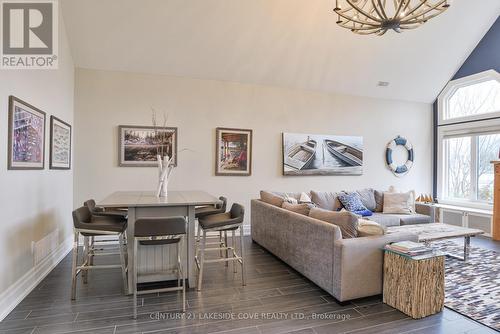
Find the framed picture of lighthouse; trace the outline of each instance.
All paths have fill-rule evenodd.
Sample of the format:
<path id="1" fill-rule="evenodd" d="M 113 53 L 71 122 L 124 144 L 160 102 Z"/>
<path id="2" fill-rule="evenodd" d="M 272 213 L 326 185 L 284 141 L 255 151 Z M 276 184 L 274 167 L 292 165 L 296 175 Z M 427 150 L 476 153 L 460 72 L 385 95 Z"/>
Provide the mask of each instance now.
<path id="1" fill-rule="evenodd" d="M 45 124 L 46 114 L 39 109 L 13 96 L 9 96 L 8 135 L 8 170 L 25 169 L 44 169 L 45 153 Z"/>
<path id="2" fill-rule="evenodd" d="M 363 137 L 355 136 L 319 135 L 309 134 L 283 133 L 283 175 L 361 175 L 363 171 Z"/>

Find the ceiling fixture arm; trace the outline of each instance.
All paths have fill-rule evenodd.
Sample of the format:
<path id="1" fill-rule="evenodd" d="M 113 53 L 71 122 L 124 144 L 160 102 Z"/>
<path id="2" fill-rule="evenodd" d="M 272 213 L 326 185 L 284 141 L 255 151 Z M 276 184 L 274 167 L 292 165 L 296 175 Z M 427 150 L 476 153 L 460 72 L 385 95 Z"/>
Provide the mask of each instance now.
<path id="1" fill-rule="evenodd" d="M 370 19 L 374 21 L 378 21 L 377 20 L 374 16 L 371 16 L 370 14 L 363 10 L 363 8 L 365 4 L 366 6 L 367 0 L 363 5 L 363 6 L 359 6 L 359 7 L 353 4 L 352 0 L 346 0 L 346 2 L 354 8 L 357 8 L 358 13 L 359 13 Z"/>
<path id="2" fill-rule="evenodd" d="M 402 23 L 416 19 L 421 16 L 423 16 L 428 13 L 434 10 L 437 10 L 438 12 L 439 13 L 433 14 L 432 18 L 438 15 L 446 9 L 446 8 L 441 9 L 437 7 L 441 7 L 446 1 L 447 0 L 441 0 L 440 2 L 433 6 L 421 12 L 417 13 L 410 17 L 405 18 L 405 19 Z M 431 18 L 430 17 L 426 18 L 427 19 Z"/>

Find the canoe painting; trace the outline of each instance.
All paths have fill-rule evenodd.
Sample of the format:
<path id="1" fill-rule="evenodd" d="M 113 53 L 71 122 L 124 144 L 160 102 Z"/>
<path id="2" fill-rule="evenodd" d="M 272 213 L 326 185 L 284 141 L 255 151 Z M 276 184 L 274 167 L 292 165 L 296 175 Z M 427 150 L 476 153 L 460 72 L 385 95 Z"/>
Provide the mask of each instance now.
<path id="1" fill-rule="evenodd" d="M 307 169 L 311 164 L 314 159 L 316 151 L 317 143 L 316 141 L 308 139 L 305 143 L 298 143 L 294 145 L 289 149 L 285 155 L 285 165 L 298 170 Z"/>
<path id="2" fill-rule="evenodd" d="M 363 155 L 362 150 L 356 148 L 343 143 L 339 142 L 333 140 L 325 139 L 324 144 L 328 152 L 332 154 L 335 157 L 342 161 L 348 165 L 353 166 L 361 166 L 363 162 Z"/>
<path id="3" fill-rule="evenodd" d="M 288 133 L 283 133 L 283 175 L 362 175 L 363 171 L 363 138 L 359 136 L 343 136 Z"/>

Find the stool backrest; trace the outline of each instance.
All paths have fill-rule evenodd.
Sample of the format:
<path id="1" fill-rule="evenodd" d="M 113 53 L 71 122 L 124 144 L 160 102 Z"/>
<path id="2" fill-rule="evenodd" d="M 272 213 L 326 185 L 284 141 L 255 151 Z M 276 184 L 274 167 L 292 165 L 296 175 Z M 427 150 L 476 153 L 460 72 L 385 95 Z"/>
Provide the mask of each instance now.
<path id="1" fill-rule="evenodd" d="M 144 218 L 138 219 L 135 223 L 135 230 L 134 235 L 137 237 L 164 236 L 175 235 L 187 234 L 187 223 L 184 217 L 173 217 L 171 218 Z"/>
<path id="2" fill-rule="evenodd" d="M 91 213 L 88 207 L 87 206 L 83 206 L 73 211 L 72 214 L 74 226 L 77 229 L 80 224 L 81 223 L 90 223 L 91 221 Z"/>
<path id="3" fill-rule="evenodd" d="M 85 201 L 83 205 L 87 207 L 88 207 L 88 209 L 92 212 L 94 211 L 96 207 L 96 203 L 94 199 L 90 199 L 86 201 Z"/>
<path id="4" fill-rule="evenodd" d="M 243 205 L 237 203 L 233 203 L 233 204 L 230 211 L 231 219 L 239 218 L 238 219 L 239 222 L 243 222 L 244 218 L 244 210 L 245 212 Z"/>
<path id="5" fill-rule="evenodd" d="M 221 199 L 222 203 L 216 205 L 216 208 L 222 210 L 220 211 L 225 212 L 227 207 L 227 198 L 223 196 L 220 196 L 219 199 L 220 201 Z"/>

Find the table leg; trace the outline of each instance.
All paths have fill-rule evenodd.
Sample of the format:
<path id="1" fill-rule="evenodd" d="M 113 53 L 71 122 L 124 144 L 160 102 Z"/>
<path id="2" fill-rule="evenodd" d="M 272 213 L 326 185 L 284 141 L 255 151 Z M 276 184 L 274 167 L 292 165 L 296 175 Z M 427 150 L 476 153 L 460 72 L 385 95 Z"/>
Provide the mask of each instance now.
<path id="1" fill-rule="evenodd" d="M 446 256 L 459 260 L 466 262 L 467 262 L 469 258 L 470 246 L 470 236 L 466 236 L 464 237 L 463 256 L 461 257 L 459 256 L 454 254 L 446 253 Z"/>
<path id="2" fill-rule="evenodd" d="M 187 267 L 188 284 L 190 288 L 196 288 L 197 285 L 195 265 L 195 237 L 196 239 L 195 232 L 195 206 L 188 206 L 188 247 L 187 260 L 187 264 L 186 269 Z"/>
<path id="3" fill-rule="evenodd" d="M 127 294 L 131 294 L 134 291 L 133 288 L 136 283 L 134 280 L 134 268 L 136 264 L 134 260 L 134 242 L 135 224 L 136 216 L 135 207 L 129 207 L 128 210 L 127 237 L 127 265 L 128 271 L 127 269 L 128 281 L 128 289 Z"/>

